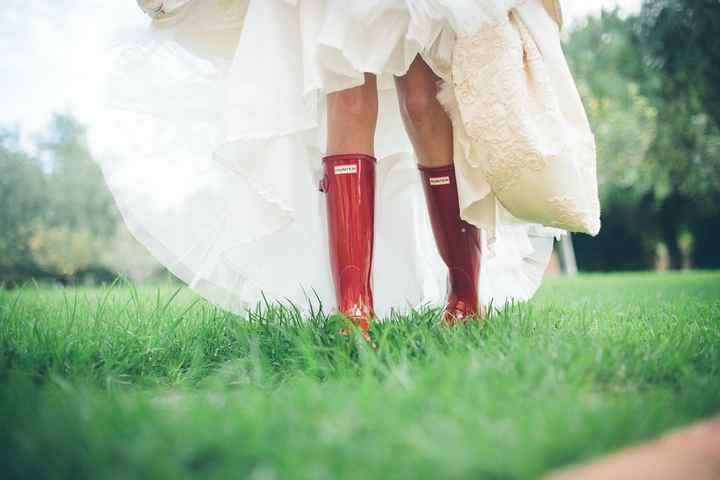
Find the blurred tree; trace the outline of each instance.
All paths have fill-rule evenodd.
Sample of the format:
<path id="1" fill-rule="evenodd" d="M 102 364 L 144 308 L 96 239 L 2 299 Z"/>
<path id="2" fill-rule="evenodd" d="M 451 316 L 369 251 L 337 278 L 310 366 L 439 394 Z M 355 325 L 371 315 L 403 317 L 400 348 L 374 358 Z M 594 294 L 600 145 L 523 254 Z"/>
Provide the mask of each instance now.
<path id="1" fill-rule="evenodd" d="M 716 124 L 720 124 L 720 42 L 720 3 L 716 0 L 644 0 L 640 16 L 642 40 L 645 47 L 646 62 L 652 69 L 662 72 L 660 84 L 662 97 L 666 100 L 673 99 L 687 104 L 691 111 L 708 113 Z"/>
<path id="2" fill-rule="evenodd" d="M 48 166 L 47 182 L 49 199 L 47 222 L 49 226 L 63 226 L 79 230 L 85 229 L 99 237 L 108 238 L 114 233 L 118 220 L 112 197 L 105 185 L 101 170 L 93 159 L 86 141 L 86 129 L 69 115 L 57 114 L 53 116 L 49 132 L 39 138 L 38 146 L 42 159 Z"/>
<path id="3" fill-rule="evenodd" d="M 657 166 L 649 159 L 648 152 L 655 137 L 657 111 L 651 100 L 640 92 L 657 81 L 640 66 L 642 56 L 634 30 L 633 19 L 623 17 L 619 10 L 602 12 L 601 16 L 588 18 L 585 24 L 569 33 L 565 49 L 596 136 L 598 152 L 598 175 L 603 213 L 603 225 L 600 235 L 595 238 L 579 236 L 574 240 L 579 267 L 585 270 L 632 270 L 653 268 L 655 260 L 655 245 L 657 241 L 657 213 L 652 201 L 653 175 L 649 172 Z"/>
<path id="4" fill-rule="evenodd" d="M 12 284 L 31 278 L 48 278 L 63 281 L 111 281 L 117 272 L 139 279 L 149 278 L 159 269 L 159 265 L 127 231 L 121 221 L 100 170 L 94 161 L 86 143 L 85 128 L 68 115 L 55 115 L 47 131 L 38 137 L 36 154 L 32 155 L 21 148 L 18 130 L 0 128 L 0 216 L 0 281 Z"/>
<path id="5" fill-rule="evenodd" d="M 672 269 L 683 266 L 682 234 L 700 224 L 714 224 L 706 220 L 717 216 L 717 204 L 711 200 L 720 187 L 720 132 L 713 109 L 714 99 L 704 103 L 704 98 L 719 93 L 712 85 L 720 70 L 719 64 L 699 66 L 694 62 L 712 63 L 718 56 L 720 45 L 712 29 L 720 25 L 720 1 L 663 0 L 645 3 L 639 16 L 623 16 L 619 10 L 605 12 L 570 33 L 566 48 L 597 137 L 604 224 L 612 231 L 622 228 L 613 216 L 624 216 L 625 228 L 632 231 L 620 236 L 630 243 L 625 248 L 628 258 L 620 258 L 621 251 L 611 245 L 612 240 L 605 232 L 595 241 L 579 237 L 577 243 L 579 265 L 599 268 L 597 248 L 609 247 L 613 252 L 605 269 L 636 267 L 652 266 L 657 240 L 664 242 Z M 694 13 L 685 12 L 683 4 L 694 7 Z M 683 51 L 690 47 L 694 52 L 685 57 Z M 701 53 L 709 48 L 715 50 L 707 55 Z M 694 231 L 692 237 L 700 237 L 700 232 Z"/>
<path id="6" fill-rule="evenodd" d="M 682 227 L 690 228 L 696 240 L 707 239 L 710 229 L 716 238 L 720 238 L 719 220 L 720 206 L 717 202 L 717 193 L 720 189 L 720 35 L 720 3 L 716 0 L 645 0 L 640 16 L 640 35 L 645 55 L 644 64 L 661 79 L 655 91 L 649 93 L 655 96 L 658 107 L 658 131 L 649 154 L 662 159 L 663 169 L 657 179 L 658 197 L 662 199 L 661 220 L 663 235 L 674 267 L 680 264 L 678 238 Z M 718 264 L 718 254 L 704 247 L 707 241 L 694 241 L 694 262 L 700 266 Z"/>
<path id="7" fill-rule="evenodd" d="M 118 224 L 118 219 L 113 200 L 105 185 L 101 171 L 93 159 L 86 142 L 85 128 L 69 115 L 54 115 L 48 134 L 42 136 L 38 144 L 41 159 L 47 168 L 47 202 L 43 225 L 35 229 L 31 243 L 33 254 L 38 264 L 67 280 L 72 280 L 77 272 L 98 264 L 100 255 L 104 251 Z"/>
<path id="8" fill-rule="evenodd" d="M 30 246 L 30 241 L 38 224 L 42 223 L 45 205 L 47 201 L 45 180 L 43 172 L 37 160 L 22 152 L 19 146 L 18 131 L 0 130 L 0 202 L 0 273 L 0 280 L 6 280 L 20 276 L 24 277 L 31 276 L 36 270 Z"/>
<path id="9" fill-rule="evenodd" d="M 103 242 L 87 229 L 70 227 L 66 225 L 51 226 L 37 225 L 31 243 L 34 259 L 39 265 L 57 275 L 64 280 L 73 280 L 77 272 L 90 267 L 96 264 L 98 256 L 103 250 Z"/>

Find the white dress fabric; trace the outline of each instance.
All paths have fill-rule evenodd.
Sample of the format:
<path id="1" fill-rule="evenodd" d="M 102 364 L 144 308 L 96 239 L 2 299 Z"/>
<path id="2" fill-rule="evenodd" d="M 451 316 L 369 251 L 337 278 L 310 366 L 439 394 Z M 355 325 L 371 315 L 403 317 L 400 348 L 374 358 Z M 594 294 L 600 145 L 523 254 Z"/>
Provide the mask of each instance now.
<path id="1" fill-rule="evenodd" d="M 103 137 L 107 140 L 102 171 L 130 230 L 162 264 L 200 294 L 218 306 L 240 313 L 266 300 L 294 305 L 303 311 L 322 306 L 326 313 L 336 306 L 328 255 L 324 197 L 317 188 L 325 142 L 325 94 L 362 84 L 364 71 L 378 74 L 380 109 L 376 140 L 377 172 L 375 251 L 373 277 L 376 311 L 380 318 L 425 305 L 441 306 L 446 292 L 446 270 L 436 250 L 412 147 L 403 128 L 392 76 L 404 74 L 415 57 L 420 54 L 443 80 L 452 82 L 452 60 L 459 30 L 483 20 L 466 9 L 463 17 L 451 8 L 433 8 L 433 2 L 411 0 L 252 0 L 175 0 L 172 16 L 152 23 L 147 31 L 132 33 L 119 49 L 105 95 L 111 110 Z M 464 217 L 484 230 L 480 288 L 482 303 L 499 307 L 510 301 L 529 299 L 538 288 L 551 255 L 554 239 L 565 231 L 514 217 L 501 204 L 478 171 L 467 175 L 466 148 L 457 134 L 456 161 Z M 457 7 L 474 2 L 457 1 Z"/>

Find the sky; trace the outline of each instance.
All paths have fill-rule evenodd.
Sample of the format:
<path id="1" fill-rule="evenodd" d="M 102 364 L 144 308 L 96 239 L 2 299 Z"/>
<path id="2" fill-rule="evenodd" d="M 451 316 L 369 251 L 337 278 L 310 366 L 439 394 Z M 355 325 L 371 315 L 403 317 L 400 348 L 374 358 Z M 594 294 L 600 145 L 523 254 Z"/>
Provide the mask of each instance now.
<path id="1" fill-rule="evenodd" d="M 90 126 L 99 113 L 96 102 L 102 72 L 107 67 L 106 52 L 121 34 L 148 22 L 133 0 L 3 0 L 0 3 L 0 97 L 0 126 L 14 126 L 20 129 L 25 143 L 29 144 L 32 137 L 46 126 L 53 112 L 70 112 Z M 629 11 L 637 10 L 642 0 L 562 0 L 565 13 L 571 24 L 580 21 L 585 16 L 599 13 L 601 9 L 618 6 Z"/>

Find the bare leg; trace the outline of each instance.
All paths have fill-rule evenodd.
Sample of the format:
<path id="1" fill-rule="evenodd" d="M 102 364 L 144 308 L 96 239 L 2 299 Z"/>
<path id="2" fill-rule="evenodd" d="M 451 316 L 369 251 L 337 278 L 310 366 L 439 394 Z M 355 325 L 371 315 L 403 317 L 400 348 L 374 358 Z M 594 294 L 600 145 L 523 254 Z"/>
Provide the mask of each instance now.
<path id="1" fill-rule="evenodd" d="M 374 138 L 377 121 L 378 107 L 377 85 L 375 75 L 365 73 L 365 84 L 357 87 L 332 93 L 327 96 L 327 118 L 328 126 L 327 155 L 358 153 L 374 156 Z"/>
<path id="2" fill-rule="evenodd" d="M 415 149 L 420 165 L 433 167 L 452 164 L 453 152 L 452 123 L 449 117 L 437 99 L 439 77 L 435 74 L 419 55 L 411 65 L 406 75 L 402 77 L 396 77 L 396 83 L 402 115 L 407 132 Z"/>
<path id="3" fill-rule="evenodd" d="M 330 94 L 327 99 L 328 117 L 328 137 L 327 154 L 323 160 L 324 176 L 320 186 L 326 198 L 330 264 L 334 282 L 338 311 L 361 329 L 364 337 L 369 340 L 370 322 L 374 319 L 373 298 L 371 280 L 374 234 L 375 161 L 374 154 L 374 139 L 378 110 L 376 79 L 373 75 L 365 74 L 365 85 Z"/>
<path id="4" fill-rule="evenodd" d="M 443 316 L 446 323 L 450 324 L 471 319 L 481 319 L 484 313 L 478 297 L 478 282 L 480 270 L 480 230 L 461 219 L 457 185 L 453 160 L 453 134 L 451 120 L 436 97 L 439 79 L 419 55 L 411 65 L 406 75 L 396 79 L 401 112 L 407 132 L 413 144 L 418 160 L 430 218 L 439 254 L 448 268 L 448 294 Z"/>

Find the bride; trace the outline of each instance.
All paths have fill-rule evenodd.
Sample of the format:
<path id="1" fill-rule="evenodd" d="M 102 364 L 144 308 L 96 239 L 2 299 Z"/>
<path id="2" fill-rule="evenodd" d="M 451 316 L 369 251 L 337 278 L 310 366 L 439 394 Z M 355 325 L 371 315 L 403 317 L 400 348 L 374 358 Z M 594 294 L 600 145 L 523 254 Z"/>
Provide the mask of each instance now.
<path id="1" fill-rule="evenodd" d="M 107 91 L 112 111 L 110 154 L 102 169 L 130 231 L 172 272 L 213 303 L 239 313 L 264 298 L 308 308 L 317 303 L 333 306 L 365 331 L 376 318 L 423 305 L 442 305 L 446 323 L 483 318 L 485 306 L 530 298 L 540 283 L 556 238 L 568 230 L 596 234 L 599 229 L 594 140 L 559 44 L 561 17 L 558 2 L 538 0 L 249 0 L 137 0 L 153 21 L 147 31 L 133 33 L 118 51 Z"/>

